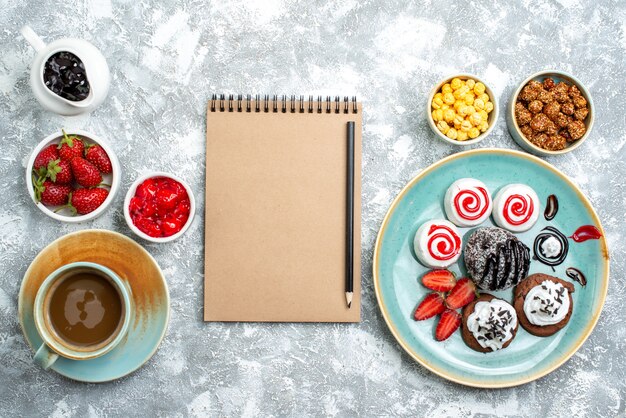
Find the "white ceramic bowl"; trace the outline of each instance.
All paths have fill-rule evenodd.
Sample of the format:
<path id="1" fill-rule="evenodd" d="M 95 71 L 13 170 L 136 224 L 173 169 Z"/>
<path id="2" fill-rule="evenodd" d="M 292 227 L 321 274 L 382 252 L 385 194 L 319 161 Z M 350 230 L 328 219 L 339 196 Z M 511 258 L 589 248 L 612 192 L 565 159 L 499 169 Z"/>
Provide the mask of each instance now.
<path id="1" fill-rule="evenodd" d="M 582 83 L 572 75 L 565 72 L 553 70 L 544 70 L 536 73 L 530 76 L 520 83 L 516 90 L 514 90 L 510 98 L 506 111 L 506 118 L 508 130 L 515 141 L 525 150 L 530 153 L 541 156 L 547 156 L 560 155 L 572 151 L 580 146 L 588 137 L 592 129 L 594 123 L 595 109 L 590 93 Z M 587 100 L 589 113 L 584 121 L 586 128 L 585 134 L 578 140 L 568 144 L 568 146 L 562 150 L 554 151 L 544 149 L 537 146 L 528 140 L 521 131 L 519 126 L 515 117 L 515 105 L 517 98 L 524 86 L 533 79 L 540 82 L 549 77 L 553 78 L 555 82 L 564 81 L 571 85 L 576 85 L 580 91 L 583 97 Z"/>
<path id="2" fill-rule="evenodd" d="M 442 80 L 433 88 L 428 98 L 426 105 L 426 115 L 429 127 L 437 137 L 445 142 L 455 145 L 462 146 L 466 146 L 473 145 L 481 141 L 489 135 L 495 126 L 499 112 L 498 102 L 496 96 L 485 81 L 472 74 L 464 73 L 453 75 Z M 475 138 L 462 141 L 451 139 L 446 136 L 437 128 L 432 116 L 432 101 L 436 93 L 439 92 L 443 85 L 450 82 L 453 78 L 458 78 L 462 80 L 472 79 L 485 85 L 485 91 L 488 95 L 494 107 L 493 111 L 489 115 L 488 120 L 489 126 L 487 130 Z"/>
<path id="3" fill-rule="evenodd" d="M 78 223 L 91 220 L 101 215 L 110 205 L 114 199 L 119 187 L 121 175 L 121 169 L 119 161 L 111 146 L 103 139 L 93 134 L 83 130 L 77 129 L 69 129 L 65 131 L 69 135 L 77 135 L 84 139 L 86 143 L 95 143 L 100 145 L 107 153 L 112 164 L 113 170 L 111 174 L 103 174 L 103 183 L 111 185 L 109 195 L 102 205 L 93 212 L 83 215 L 72 216 L 68 209 L 63 209 L 57 213 L 53 211 L 57 208 L 49 208 L 40 202 L 36 201 L 32 177 L 32 169 L 36 157 L 43 148 L 53 143 L 59 143 L 64 134 L 60 131 L 51 134 L 41 141 L 33 151 L 26 166 L 25 178 L 28 192 L 34 204 L 44 213 L 50 217 L 57 220 L 70 223 Z"/>
<path id="4" fill-rule="evenodd" d="M 124 217 L 130 229 L 138 236 L 148 241 L 158 243 L 165 243 L 175 240 L 184 234 L 193 221 L 196 209 L 196 205 L 194 195 L 191 188 L 187 183 L 177 176 L 169 173 L 161 172 L 150 172 L 137 178 L 130 187 L 126 194 L 124 205 Z M 131 199 L 135 196 L 137 187 L 146 180 L 154 177 L 165 177 L 173 179 L 183 185 L 189 197 L 190 203 L 190 211 L 188 220 L 181 230 L 175 234 L 167 237 L 151 237 L 137 228 L 134 224 L 130 215 L 129 207 Z"/>

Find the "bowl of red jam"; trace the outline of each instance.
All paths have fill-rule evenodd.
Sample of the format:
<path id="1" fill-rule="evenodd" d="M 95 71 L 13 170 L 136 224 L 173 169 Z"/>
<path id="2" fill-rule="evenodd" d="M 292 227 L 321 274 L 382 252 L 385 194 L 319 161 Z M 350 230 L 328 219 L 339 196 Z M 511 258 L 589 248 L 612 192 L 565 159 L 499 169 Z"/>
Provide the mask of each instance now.
<path id="1" fill-rule="evenodd" d="M 141 176 L 132 184 L 126 195 L 124 206 L 124 213 L 127 224 L 134 233 L 148 241 L 161 243 L 175 240 L 186 231 L 192 222 L 195 214 L 195 200 L 191 189 L 183 180 L 172 174 L 160 172 L 156 172 Z"/>

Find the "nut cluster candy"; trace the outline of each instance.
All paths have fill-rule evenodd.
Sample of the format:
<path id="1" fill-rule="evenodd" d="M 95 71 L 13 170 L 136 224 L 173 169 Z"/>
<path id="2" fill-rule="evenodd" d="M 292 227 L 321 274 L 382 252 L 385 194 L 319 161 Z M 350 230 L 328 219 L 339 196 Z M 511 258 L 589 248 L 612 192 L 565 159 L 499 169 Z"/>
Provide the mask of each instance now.
<path id="1" fill-rule="evenodd" d="M 476 138 L 489 127 L 488 116 L 494 107 L 488 95 L 484 84 L 471 79 L 463 80 L 455 78 L 443 85 L 440 91 L 435 94 L 431 104 L 432 110 L 432 117 L 438 129 L 449 138 L 460 141 Z"/>
<path id="2" fill-rule="evenodd" d="M 515 106 L 515 114 L 516 120 L 524 136 L 535 145 L 546 150 L 560 150 L 565 148 L 567 144 L 582 138 L 586 131 L 586 126 L 584 122 L 589 112 L 587 101 L 583 96 L 577 86 L 568 84 L 562 81 L 557 83 L 549 77 L 540 82 L 533 79 L 523 88 L 518 96 Z"/>

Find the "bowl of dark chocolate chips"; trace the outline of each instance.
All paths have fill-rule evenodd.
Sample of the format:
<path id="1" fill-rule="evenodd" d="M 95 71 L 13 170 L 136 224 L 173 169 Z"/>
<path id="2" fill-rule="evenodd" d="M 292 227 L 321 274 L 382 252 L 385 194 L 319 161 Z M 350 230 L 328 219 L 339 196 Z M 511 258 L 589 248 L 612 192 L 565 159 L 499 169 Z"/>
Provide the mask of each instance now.
<path id="1" fill-rule="evenodd" d="M 103 55 L 93 44 L 81 39 L 65 38 L 46 44 L 30 27 L 24 26 L 21 31 L 23 36 L 37 52 L 31 68 L 30 84 L 36 98 L 45 109 L 63 115 L 75 115 L 91 112 L 105 99 L 108 93 L 110 82 L 109 68 Z"/>

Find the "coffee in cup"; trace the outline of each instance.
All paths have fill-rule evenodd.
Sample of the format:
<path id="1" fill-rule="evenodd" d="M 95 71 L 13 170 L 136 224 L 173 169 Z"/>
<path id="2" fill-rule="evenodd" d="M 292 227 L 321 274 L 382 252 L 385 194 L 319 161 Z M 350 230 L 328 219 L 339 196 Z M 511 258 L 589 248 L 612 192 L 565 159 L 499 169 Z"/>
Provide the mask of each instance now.
<path id="1" fill-rule="evenodd" d="M 35 355 L 35 362 L 47 369 L 61 356 L 75 360 L 83 360 L 98 357 L 112 350 L 124 337 L 128 329 L 131 307 L 129 290 L 117 275 L 108 268 L 94 263 L 79 262 L 66 265 L 53 272 L 42 284 L 35 299 L 35 324 L 44 342 Z"/>

